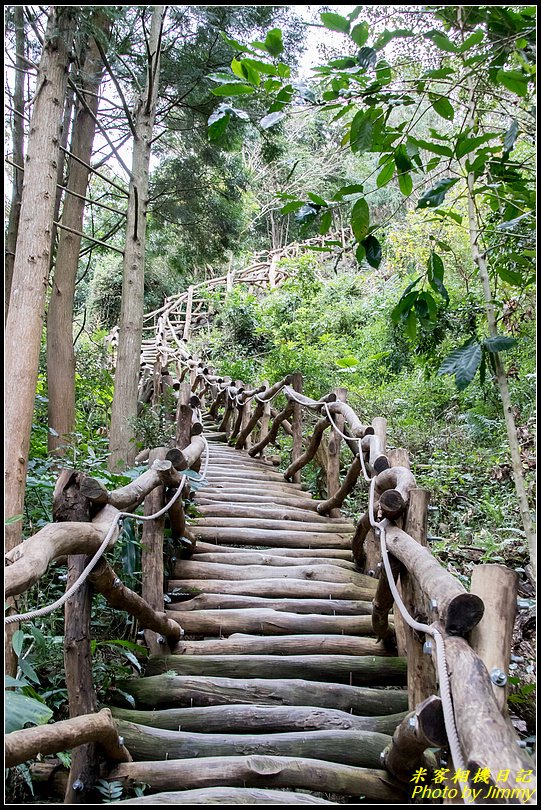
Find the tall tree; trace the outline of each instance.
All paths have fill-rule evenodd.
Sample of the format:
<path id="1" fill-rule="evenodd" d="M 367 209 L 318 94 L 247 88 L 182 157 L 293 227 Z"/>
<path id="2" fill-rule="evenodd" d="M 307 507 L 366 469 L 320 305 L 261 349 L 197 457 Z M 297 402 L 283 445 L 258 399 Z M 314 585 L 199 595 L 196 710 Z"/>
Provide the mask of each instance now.
<path id="1" fill-rule="evenodd" d="M 96 126 L 100 87 L 103 70 L 103 62 L 95 37 L 107 38 L 111 22 L 104 10 L 97 10 L 91 21 L 96 30 L 95 35 L 90 38 L 82 66 L 79 99 L 73 123 L 70 150 L 69 175 L 62 215 L 51 296 L 47 316 L 47 358 L 49 451 L 61 452 L 74 429 L 75 415 L 75 355 L 73 343 L 73 317 L 75 289 L 85 206 L 85 200 L 90 172 L 90 163 Z"/>
<path id="2" fill-rule="evenodd" d="M 14 164 L 11 202 L 5 246 L 5 319 L 8 313 L 19 222 L 23 183 L 24 145 L 24 91 L 26 71 L 24 17 L 22 6 L 14 6 L 15 52 L 15 71 L 13 93 L 13 119 L 12 128 L 13 160 Z"/>
<path id="3" fill-rule="evenodd" d="M 137 411 L 137 400 L 144 307 L 144 278 L 146 223 L 148 200 L 150 156 L 158 93 L 163 24 L 166 11 L 165 6 L 153 6 L 150 31 L 146 41 L 147 63 L 145 87 L 139 96 L 131 125 L 133 134 L 132 178 L 130 182 L 123 267 L 123 280 L 118 349 L 110 433 L 110 450 L 109 463 L 111 470 L 132 464 L 136 453 L 133 437 L 134 429 L 131 422 Z"/>
<path id="4" fill-rule="evenodd" d="M 6 399 L 5 428 L 5 468 L 6 472 L 5 503 L 6 519 L 22 514 L 34 400 L 38 373 L 39 355 L 49 271 L 59 149 L 59 141 L 63 110 L 63 100 L 66 92 L 69 60 L 75 32 L 78 14 L 76 7 L 52 6 L 50 11 L 43 51 L 38 72 L 35 98 L 30 125 L 21 204 L 20 223 L 16 247 L 10 303 L 6 327 L 5 372 L 9 395 Z M 10 549 L 19 542 L 21 535 L 20 520 L 6 526 L 6 548 Z"/>

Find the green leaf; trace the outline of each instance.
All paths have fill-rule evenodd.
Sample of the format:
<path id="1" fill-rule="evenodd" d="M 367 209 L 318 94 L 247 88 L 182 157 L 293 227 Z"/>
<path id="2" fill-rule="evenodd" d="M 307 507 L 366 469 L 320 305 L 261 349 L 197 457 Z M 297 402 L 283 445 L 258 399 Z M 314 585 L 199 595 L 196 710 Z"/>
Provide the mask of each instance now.
<path id="1" fill-rule="evenodd" d="M 353 27 L 351 31 L 351 37 L 358 47 L 360 48 L 364 46 L 368 39 L 369 31 L 368 22 L 362 22 Z"/>
<path id="2" fill-rule="evenodd" d="M 469 36 L 459 48 L 459 52 L 463 53 L 482 42 L 484 38 L 484 33 L 482 29 L 478 29 Z"/>
<path id="3" fill-rule="evenodd" d="M 8 733 L 22 729 L 28 725 L 39 725 L 47 723 L 53 715 L 53 711 L 44 704 L 32 698 L 22 694 L 8 690 L 5 693 L 5 732 Z"/>
<path id="4" fill-rule="evenodd" d="M 296 200 L 285 205 L 280 209 L 280 214 L 285 215 L 298 210 L 304 205 L 303 201 Z"/>
<path id="5" fill-rule="evenodd" d="M 437 183 L 434 187 L 425 193 L 420 199 L 416 208 L 435 207 L 441 205 L 441 204 L 445 198 L 447 192 L 458 180 L 458 178 L 445 178 Z"/>
<path id="6" fill-rule="evenodd" d="M 322 206 L 326 206 L 328 205 L 327 201 L 315 193 L 309 192 L 307 195 L 311 201 L 315 203 L 318 205 Z"/>
<path id="7" fill-rule="evenodd" d="M 338 367 L 343 368 L 351 368 L 355 367 L 359 365 L 359 361 L 355 356 L 350 355 L 336 360 L 335 362 Z"/>
<path id="8" fill-rule="evenodd" d="M 406 332 L 412 341 L 415 339 L 417 332 L 417 320 L 416 313 L 414 308 L 409 310 L 406 320 Z"/>
<path id="9" fill-rule="evenodd" d="M 338 190 L 332 199 L 338 201 L 347 196 L 355 194 L 362 193 L 364 189 L 362 184 L 354 184 L 345 186 Z"/>
<path id="10" fill-rule="evenodd" d="M 406 147 L 403 143 L 397 147 L 394 153 L 394 160 L 397 168 L 399 172 L 408 172 L 413 169 L 413 165 L 408 154 Z"/>
<path id="11" fill-rule="evenodd" d="M 514 119 L 506 133 L 505 132 L 503 143 L 505 156 L 509 155 L 513 148 L 517 138 L 519 130 L 519 126 L 518 121 Z"/>
<path id="12" fill-rule="evenodd" d="M 24 642 L 24 633 L 21 629 L 17 629 L 12 637 L 12 648 L 18 659 L 21 654 Z"/>
<path id="13" fill-rule="evenodd" d="M 357 247 L 355 251 L 355 253 L 356 259 L 360 266 L 366 259 L 366 252 L 363 244 L 361 242 Z"/>
<path id="14" fill-rule="evenodd" d="M 275 28 L 268 32 L 264 42 L 266 50 L 273 56 L 277 57 L 283 52 L 284 48 L 281 29 Z"/>
<path id="15" fill-rule="evenodd" d="M 424 319 L 427 319 L 432 322 L 436 321 L 438 307 L 432 295 L 427 291 L 420 292 L 417 300 L 415 303 L 416 310 L 420 317 Z"/>
<path id="16" fill-rule="evenodd" d="M 458 53 L 458 47 L 451 41 L 447 35 L 442 32 L 436 30 L 432 30 L 422 35 L 433 42 L 441 50 L 452 53 Z"/>
<path id="17" fill-rule="evenodd" d="M 381 171 L 378 175 L 376 179 L 376 184 L 378 188 L 385 186 L 393 177 L 395 168 L 394 161 L 391 160 L 386 164 L 383 167 Z"/>
<path id="18" fill-rule="evenodd" d="M 453 151 L 450 147 L 434 142 L 416 138 L 410 136 L 408 140 L 415 144 L 417 147 L 436 154 L 448 157 L 453 157 Z"/>
<path id="19" fill-rule="evenodd" d="M 259 123 L 262 128 L 266 130 L 270 128 L 285 118 L 285 113 L 281 112 L 274 112 L 265 116 L 261 119 Z"/>
<path id="20" fill-rule="evenodd" d="M 422 77 L 430 78 L 435 79 L 442 79 L 446 78 L 455 73 L 454 68 L 440 68 L 432 70 L 425 71 L 422 75 Z"/>
<path id="21" fill-rule="evenodd" d="M 247 52 L 251 49 L 241 43 L 237 40 L 229 37 L 222 31 L 220 31 L 220 35 L 224 41 L 234 49 L 241 52 Z"/>
<path id="22" fill-rule="evenodd" d="M 382 259 L 382 251 L 381 246 L 377 238 L 370 233 L 361 243 L 365 250 L 366 254 L 366 260 L 370 266 L 376 269 L 379 267 Z"/>
<path id="23" fill-rule="evenodd" d="M 457 140 L 455 148 L 455 155 L 457 159 L 459 159 L 473 151 L 482 144 L 494 139 L 499 135 L 496 133 L 488 133 L 484 135 L 471 137 L 467 135 L 466 136 L 462 135 Z"/>
<path id="24" fill-rule="evenodd" d="M 437 209 L 433 213 L 443 218 L 450 218 L 459 224 L 462 224 L 463 218 L 461 215 L 455 212 L 441 209 Z"/>
<path id="25" fill-rule="evenodd" d="M 331 30 L 349 34 L 350 28 L 350 21 L 346 18 L 336 13 L 326 12 L 320 14 L 320 19 L 325 27 Z"/>
<path id="26" fill-rule="evenodd" d="M 455 378 L 456 384 L 459 390 L 463 390 L 473 379 L 481 361 L 482 355 L 482 350 L 480 345 L 474 337 L 459 348 L 450 353 L 440 367 L 438 372 L 440 375 L 449 374 L 455 374 Z"/>
<path id="27" fill-rule="evenodd" d="M 369 225 L 369 210 L 368 205 L 365 199 L 362 198 L 357 201 L 353 207 L 351 215 L 351 226 L 355 237 L 358 242 L 360 242 L 368 235 Z"/>
<path id="28" fill-rule="evenodd" d="M 408 172 L 403 172 L 398 174 L 398 181 L 400 190 L 403 195 L 407 197 L 411 195 L 413 188 L 413 182 L 411 176 Z"/>
<path id="29" fill-rule="evenodd" d="M 376 79 L 380 84 L 385 85 L 390 83 L 392 79 L 392 71 L 391 67 L 387 61 L 381 59 L 376 65 Z"/>
<path id="30" fill-rule="evenodd" d="M 242 63 L 251 67 L 256 71 L 264 74 L 270 76 L 274 76 L 279 75 L 278 68 L 271 64 L 248 57 L 242 60 Z"/>
<path id="31" fill-rule="evenodd" d="M 449 295 L 443 283 L 444 273 L 444 265 L 440 256 L 432 250 L 429 258 L 427 267 L 428 271 L 428 279 L 430 286 L 444 298 L 447 304 L 449 302 Z"/>
<path id="32" fill-rule="evenodd" d="M 500 335 L 495 335 L 484 340 L 484 345 L 489 352 L 494 353 L 502 351 L 506 351 L 516 346 L 518 341 L 514 338 Z"/>
<path id="33" fill-rule="evenodd" d="M 396 325 L 402 317 L 409 311 L 414 304 L 420 292 L 413 290 L 410 288 L 420 280 L 418 278 L 416 282 L 415 282 L 406 289 L 398 303 L 393 309 L 391 313 L 391 319 Z"/>
<path id="34" fill-rule="evenodd" d="M 15 515 L 5 520 L 5 525 L 11 525 L 22 520 L 23 519 L 23 515 L 21 514 L 19 515 Z"/>
<path id="35" fill-rule="evenodd" d="M 528 93 L 528 79 L 521 72 L 516 70 L 510 71 L 499 70 L 496 75 L 496 81 L 512 92 L 521 97 L 526 97 Z"/>
<path id="36" fill-rule="evenodd" d="M 254 88 L 248 85 L 239 83 L 230 83 L 210 90 L 213 95 L 225 97 L 232 96 L 252 94 L 254 92 Z"/>
<path id="37" fill-rule="evenodd" d="M 516 271 L 512 270 L 506 266 L 500 265 L 496 265 L 496 271 L 499 277 L 506 283 L 512 286 L 521 287 L 523 286 L 524 279 L 522 274 Z"/>
<path id="38" fill-rule="evenodd" d="M 209 140 L 213 141 L 218 139 L 225 131 L 231 119 L 231 115 L 228 113 L 226 113 L 213 121 L 213 122 L 209 124 L 207 132 Z M 209 119 L 209 123 L 211 121 L 212 115 Z"/>
<path id="39" fill-rule="evenodd" d="M 330 230 L 332 223 L 332 211 L 329 209 L 322 214 L 319 229 L 319 233 L 324 236 Z"/>
<path id="40" fill-rule="evenodd" d="M 8 675 L 5 675 L 5 688 L 12 687 L 21 688 L 30 684 L 23 678 L 18 679 Z"/>
<path id="41" fill-rule="evenodd" d="M 429 99 L 432 106 L 437 113 L 446 120 L 454 120 L 454 109 L 447 97 L 443 96 L 438 96 L 434 94 L 429 94 Z"/>
<path id="42" fill-rule="evenodd" d="M 394 38 L 407 38 L 415 35 L 413 31 L 408 29 L 399 29 L 391 31 L 385 29 L 383 33 L 378 37 L 374 44 L 375 50 L 380 50 Z"/>
<path id="43" fill-rule="evenodd" d="M 350 132 L 350 142 L 351 150 L 356 154 L 360 154 L 368 150 L 372 144 L 373 128 L 373 124 L 369 112 L 359 111 L 352 120 Z"/>

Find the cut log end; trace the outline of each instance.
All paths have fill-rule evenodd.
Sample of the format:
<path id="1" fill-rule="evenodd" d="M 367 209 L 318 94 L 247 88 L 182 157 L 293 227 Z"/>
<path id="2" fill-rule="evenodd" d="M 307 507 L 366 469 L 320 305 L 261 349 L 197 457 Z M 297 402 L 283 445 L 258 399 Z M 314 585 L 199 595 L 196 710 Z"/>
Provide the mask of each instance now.
<path id="1" fill-rule="evenodd" d="M 447 606 L 445 617 L 445 630 L 451 635 L 464 636 L 474 628 L 480 621 L 484 613 L 484 604 L 480 597 L 474 594 L 468 593 L 464 593 L 456 596 L 451 600 Z"/>

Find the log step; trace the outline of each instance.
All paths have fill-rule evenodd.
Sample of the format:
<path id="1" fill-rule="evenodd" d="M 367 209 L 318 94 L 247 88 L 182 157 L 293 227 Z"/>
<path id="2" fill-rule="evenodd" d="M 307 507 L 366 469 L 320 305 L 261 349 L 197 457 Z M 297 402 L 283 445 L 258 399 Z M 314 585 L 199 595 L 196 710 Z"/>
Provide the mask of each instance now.
<path id="1" fill-rule="evenodd" d="M 225 638 L 194 641 L 181 639 L 173 650 L 174 654 L 187 655 L 201 655 L 228 654 L 235 655 L 274 654 L 285 655 L 289 654 L 304 655 L 318 654 L 368 656 L 382 656 L 388 654 L 382 643 L 372 638 L 356 636 L 326 634 L 269 636 L 261 636 L 238 633 Z"/>
<path id="2" fill-rule="evenodd" d="M 357 796 L 362 795 L 373 801 L 400 803 L 406 800 L 406 790 L 389 777 L 388 773 L 381 770 L 361 768 L 299 757 L 255 756 L 229 756 L 152 762 L 122 763 L 109 772 L 109 779 L 123 782 L 127 787 L 135 783 L 147 784 L 151 790 L 173 790 L 180 784 L 187 788 L 206 788 L 225 783 L 236 786 L 292 788 Z M 302 796 L 303 794 L 280 793 L 285 803 L 290 803 L 290 796 Z M 194 792 L 190 790 L 177 795 L 181 797 Z"/>
<path id="3" fill-rule="evenodd" d="M 346 568 L 332 564 L 309 563 L 296 565 L 254 565 L 250 564 L 242 565 L 213 562 L 203 562 L 191 560 L 177 560 L 174 567 L 174 576 L 179 579 L 220 579 L 239 582 L 244 580 L 269 579 L 275 578 L 282 579 L 291 579 L 315 581 L 326 581 L 336 583 L 352 583 L 359 587 L 369 587 L 373 584 L 371 578 L 352 569 Z"/>
<path id="4" fill-rule="evenodd" d="M 391 737 L 377 732 L 357 730 L 329 730 L 258 735 L 226 735 L 173 731 L 155 728 L 118 719 L 115 724 L 134 760 L 179 759 L 210 756 L 261 755 L 296 756 L 321 759 L 332 762 L 370 768 L 378 768 L 382 751 L 391 743 Z"/>
<path id="5" fill-rule="evenodd" d="M 219 675 L 223 677 L 266 678 L 302 678 L 312 681 L 332 681 L 336 683 L 348 683 L 355 686 L 372 685 L 377 681 L 379 685 L 404 685 L 406 680 L 406 660 L 398 657 L 380 657 L 337 655 L 304 655 L 300 656 L 266 655 L 235 656 L 231 655 L 198 656 L 194 655 L 153 655 L 148 660 L 145 672 L 150 676 L 170 671 L 182 675 Z"/>
<path id="6" fill-rule="evenodd" d="M 168 730 L 201 732 L 204 728 L 206 733 L 220 733 L 249 731 L 260 733 L 278 733 L 296 731 L 334 730 L 343 729 L 371 731 L 391 735 L 406 716 L 406 712 L 388 715 L 368 717 L 358 716 L 334 709 L 323 709 L 316 707 L 274 707 L 254 705 L 234 705 L 210 706 L 191 708 L 173 708 L 147 711 L 109 707 L 114 717 L 131 722 Z"/>
<path id="7" fill-rule="evenodd" d="M 343 560 L 352 561 L 352 555 L 351 551 L 336 549 L 303 549 L 281 548 L 263 549 L 253 549 L 254 553 L 263 553 L 266 555 L 275 555 L 279 557 L 301 558 L 304 557 L 326 557 Z M 252 549 L 239 549 L 232 546 L 222 546 L 216 543 L 209 543 L 202 541 L 198 542 L 194 553 L 193 558 L 198 558 L 200 554 L 210 553 L 229 554 L 236 554 L 242 551 L 250 552 Z"/>
<path id="8" fill-rule="evenodd" d="M 194 562 L 223 564 L 239 566 L 257 565 L 290 567 L 316 565 L 335 566 L 352 571 L 356 571 L 354 563 L 344 559 L 328 557 L 309 557 L 303 556 L 298 559 L 294 557 L 282 556 L 277 554 L 237 549 L 231 549 L 232 553 L 198 553 L 196 559 L 191 558 Z"/>
<path id="9" fill-rule="evenodd" d="M 325 804 L 332 805 L 337 803 L 312 795 L 276 790 L 277 791 L 254 788 L 226 787 L 221 786 L 197 790 L 187 790 L 157 793 L 153 795 L 119 801 L 110 803 L 116 805 L 137 804 L 141 805 L 160 804 L 168 804 L 185 806 L 210 804 L 231 805 L 274 804 L 278 805 L 289 804 L 299 805 L 306 804 Z"/>
<path id="10" fill-rule="evenodd" d="M 354 527 L 352 523 L 321 523 L 308 521 L 300 522 L 294 522 L 290 520 L 276 520 L 263 517 L 253 517 L 243 518 L 235 516 L 223 517 L 207 516 L 198 519 L 196 525 L 197 529 L 208 527 L 212 528 L 257 529 L 279 531 L 287 531 L 291 528 L 298 532 L 315 533 L 344 533 L 349 532 L 353 535 Z"/>
<path id="11" fill-rule="evenodd" d="M 193 634 L 215 636 L 227 636 L 233 633 L 245 631 L 250 633 L 274 635 L 291 634 L 329 633 L 334 634 L 344 632 L 353 635 L 372 634 L 372 621 L 370 616 L 333 616 L 312 614 L 302 615 L 271 610 L 245 608 L 247 609 L 214 610 L 178 612 L 171 610 L 167 610 L 168 617 L 178 622 L 186 634 Z"/>
<path id="12" fill-rule="evenodd" d="M 171 608 L 178 612 L 183 611 L 209 610 L 239 608 L 263 608 L 299 614 L 311 613 L 327 615 L 372 615 L 372 603 L 368 601 L 311 599 L 266 599 L 261 597 L 220 594 L 202 594 L 183 601 L 172 601 Z"/>
<path id="13" fill-rule="evenodd" d="M 310 681 L 302 679 L 254 679 L 207 676 L 185 676 L 166 673 L 121 682 L 121 688 L 133 696 L 138 705 L 145 708 L 218 705 L 231 704 L 254 704 L 272 706 L 316 706 L 341 710 L 349 713 L 367 716 L 398 713 L 408 710 L 407 692 L 394 689 L 380 689 Z"/>
<path id="14" fill-rule="evenodd" d="M 195 595 L 204 594 L 227 594 L 253 596 L 259 596 L 267 598 L 318 598 L 357 600 L 362 601 L 374 599 L 376 580 L 372 580 L 368 587 L 359 587 L 351 583 L 335 583 L 324 581 L 311 581 L 299 579 L 290 579 L 270 578 L 265 580 L 227 581 L 223 580 L 188 579 L 184 580 L 169 580 L 169 591 Z"/>
<path id="15" fill-rule="evenodd" d="M 311 548 L 312 546 L 320 548 L 337 548 L 350 550 L 351 546 L 351 535 L 346 535 L 335 533 L 315 532 L 309 533 L 289 530 L 277 531 L 266 529 L 227 528 L 223 527 L 193 526 L 194 535 L 207 541 L 214 540 L 222 544 L 244 545 L 248 544 L 257 545 L 265 545 L 270 547 Z"/>

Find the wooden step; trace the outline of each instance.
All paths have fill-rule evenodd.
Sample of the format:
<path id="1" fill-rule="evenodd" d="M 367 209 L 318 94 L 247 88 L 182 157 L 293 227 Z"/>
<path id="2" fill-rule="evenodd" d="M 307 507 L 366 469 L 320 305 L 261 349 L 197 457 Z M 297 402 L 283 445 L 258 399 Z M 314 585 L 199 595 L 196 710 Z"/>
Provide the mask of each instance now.
<path id="1" fill-rule="evenodd" d="M 326 532 L 333 533 L 348 533 L 353 534 L 355 528 L 353 524 L 343 523 L 321 523 L 309 521 L 295 522 L 288 520 L 276 520 L 264 517 L 250 517 L 246 518 L 236 517 L 223 517 L 205 516 L 198 519 L 196 524 L 197 530 L 204 527 L 223 528 L 258 529 L 280 531 L 288 531 L 291 527 L 295 532 L 316 533 Z"/>
<path id="2" fill-rule="evenodd" d="M 238 633 L 225 638 L 195 641 L 180 639 L 173 651 L 175 654 L 192 655 L 221 655 L 226 654 L 241 655 L 264 654 L 282 654 L 309 655 L 313 654 L 364 655 L 383 656 L 388 654 L 381 642 L 369 637 L 327 634 L 268 636 L 262 636 Z"/>
<path id="3" fill-rule="evenodd" d="M 404 658 L 342 655 L 219 655 L 207 656 L 185 655 L 152 655 L 147 662 L 144 673 L 151 676 L 172 670 L 180 675 L 218 675 L 222 677 L 264 678 L 302 678 L 306 680 L 345 683 L 357 686 L 367 685 L 390 686 L 403 686 L 406 681 L 406 662 Z"/>
<path id="4" fill-rule="evenodd" d="M 352 561 L 352 556 L 351 551 L 338 549 L 312 549 L 290 548 L 269 548 L 256 550 L 254 553 L 263 553 L 267 555 L 275 555 L 279 557 L 288 557 L 293 559 L 307 557 L 326 557 Z M 249 550 L 242 550 L 232 546 L 222 546 L 216 543 L 208 543 L 201 540 L 197 543 L 193 559 L 199 558 L 199 554 L 209 553 L 230 554 L 237 554 L 241 551 L 251 551 Z"/>
<path id="5" fill-rule="evenodd" d="M 302 556 L 298 558 L 278 555 L 270 552 L 264 552 L 236 550 L 232 550 L 232 553 L 199 553 L 190 559 L 196 562 L 246 566 L 250 565 L 261 566 L 273 566 L 290 567 L 316 565 L 337 566 L 347 570 L 356 571 L 355 564 L 347 560 L 337 558 L 313 557 Z"/>
<path id="6" fill-rule="evenodd" d="M 244 632 L 268 635 L 326 633 L 336 634 L 342 632 L 354 635 L 365 635 L 373 633 L 371 616 L 334 616 L 314 614 L 297 614 L 264 609 L 244 608 L 246 609 L 236 609 L 178 612 L 173 609 L 167 611 L 168 618 L 178 622 L 186 634 L 194 634 L 212 636 L 226 636 L 238 632 Z"/>
<path id="7" fill-rule="evenodd" d="M 136 804 L 140 805 L 163 804 L 186 806 L 211 804 L 231 805 L 258 804 L 275 804 L 279 805 L 286 804 L 300 805 L 307 804 L 323 804 L 332 805 L 336 803 L 311 795 L 278 790 L 274 791 L 257 788 L 225 787 L 221 786 L 195 790 L 187 790 L 157 793 L 152 795 L 112 802 L 116 805 Z"/>
<path id="8" fill-rule="evenodd" d="M 369 587 L 372 583 L 371 578 L 356 571 L 330 564 L 312 564 L 277 566 L 273 565 L 231 565 L 214 562 L 201 562 L 197 560 L 177 560 L 174 566 L 174 577 L 178 579 L 222 579 L 226 581 L 235 581 L 278 578 L 317 581 L 326 581 L 334 583 L 352 583 L 360 587 Z"/>
<path id="9" fill-rule="evenodd" d="M 227 594 L 253 596 L 259 596 L 269 598 L 317 598 L 365 600 L 370 600 L 374 599 L 376 580 L 372 580 L 369 587 L 359 587 L 351 583 L 337 583 L 322 581 L 310 581 L 299 579 L 288 579 L 271 578 L 264 580 L 233 581 L 196 579 L 187 580 L 173 579 L 169 580 L 169 591 L 177 589 L 181 592 L 196 595 L 203 593 L 212 594 Z"/>
<path id="10" fill-rule="evenodd" d="M 372 603 L 368 601 L 311 599 L 266 599 L 261 597 L 221 594 L 203 594 L 180 602 L 172 602 L 170 607 L 176 611 L 185 611 L 208 610 L 239 608 L 263 608 L 302 614 L 311 613 L 326 615 L 370 615 L 372 611 Z"/>
<path id="11" fill-rule="evenodd" d="M 266 529 L 228 528 L 222 527 L 215 528 L 204 526 L 193 526 L 193 533 L 196 537 L 209 541 L 214 540 L 221 544 L 246 545 L 259 545 L 296 548 L 296 547 L 307 548 L 315 547 L 351 549 L 351 535 L 347 535 L 335 533 L 308 533 L 300 531 L 277 531 Z"/>

